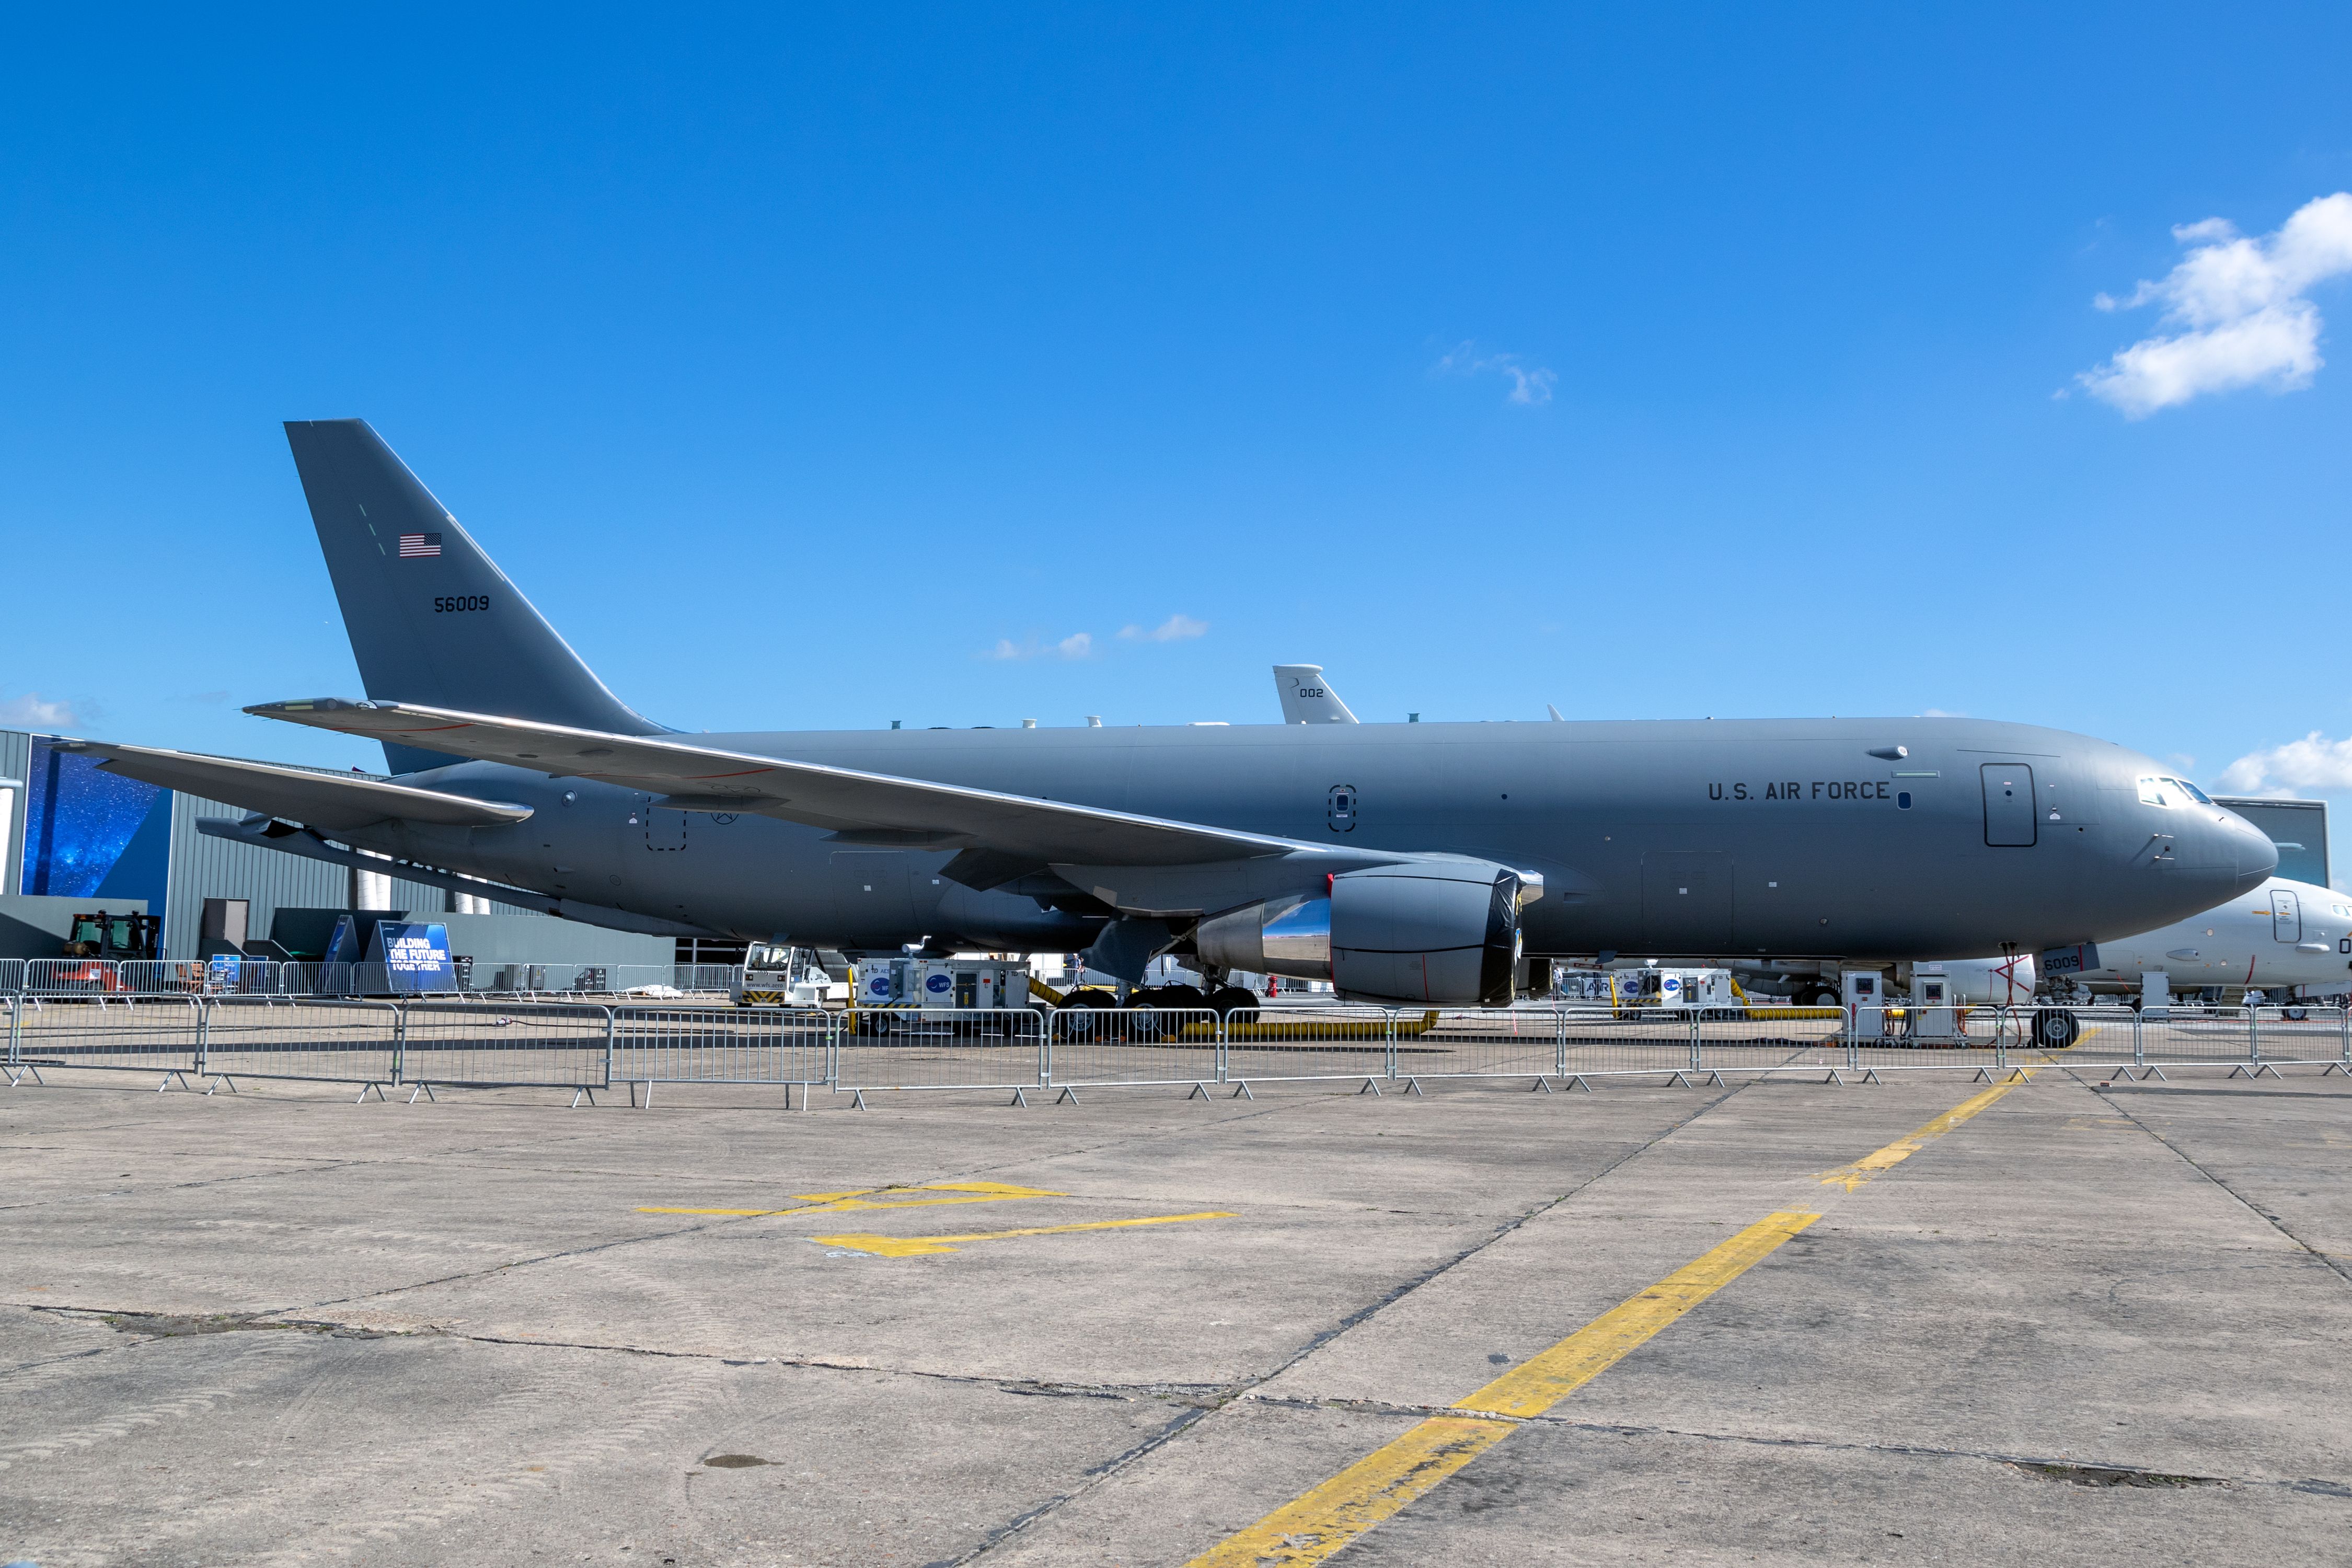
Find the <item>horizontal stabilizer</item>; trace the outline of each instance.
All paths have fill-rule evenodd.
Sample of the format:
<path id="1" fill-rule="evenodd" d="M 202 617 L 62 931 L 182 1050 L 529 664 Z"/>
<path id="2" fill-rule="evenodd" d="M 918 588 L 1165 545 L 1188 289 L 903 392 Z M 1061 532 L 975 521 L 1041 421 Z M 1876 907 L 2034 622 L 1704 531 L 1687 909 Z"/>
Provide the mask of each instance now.
<path id="1" fill-rule="evenodd" d="M 345 733 L 562 776 L 576 776 L 697 804 L 690 810 L 726 808 L 855 834 L 862 840 L 873 830 L 919 834 L 926 847 L 992 848 L 1043 862 L 1096 865 L 1185 865 L 1297 854 L 1331 855 L 1328 847 L 1203 825 L 1155 818 L 1080 805 L 695 745 L 683 738 L 629 736 L 396 703 L 361 703 L 330 699 L 256 706 L 247 712 Z"/>
<path id="2" fill-rule="evenodd" d="M 261 816 L 240 821 L 217 818 L 197 818 L 194 825 L 200 834 L 226 841 L 245 843 L 324 862 L 479 898 L 586 924 L 659 937 L 714 937 L 721 933 L 696 926 L 461 876 L 407 861 L 362 856 L 354 850 L 329 843 L 315 831 L 287 826 Z"/>
<path id="3" fill-rule="evenodd" d="M 533 815 L 531 807 L 463 796 L 364 777 L 152 748 L 77 740 L 58 742 L 59 748 L 100 757 L 100 770 L 332 831 L 355 828 L 392 819 L 446 826 L 491 826 L 522 822 Z"/>

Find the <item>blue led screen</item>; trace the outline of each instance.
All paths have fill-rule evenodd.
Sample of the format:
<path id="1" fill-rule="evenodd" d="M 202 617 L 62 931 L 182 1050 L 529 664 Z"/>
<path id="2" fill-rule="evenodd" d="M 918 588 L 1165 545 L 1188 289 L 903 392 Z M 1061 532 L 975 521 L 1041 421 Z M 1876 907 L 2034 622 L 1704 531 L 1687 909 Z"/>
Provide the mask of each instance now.
<path id="1" fill-rule="evenodd" d="M 22 894 L 79 898 L 143 899 L 152 912 L 163 910 L 168 882 L 171 791 L 97 770 L 94 758 L 58 749 L 47 738 L 34 737 L 27 773 Z"/>

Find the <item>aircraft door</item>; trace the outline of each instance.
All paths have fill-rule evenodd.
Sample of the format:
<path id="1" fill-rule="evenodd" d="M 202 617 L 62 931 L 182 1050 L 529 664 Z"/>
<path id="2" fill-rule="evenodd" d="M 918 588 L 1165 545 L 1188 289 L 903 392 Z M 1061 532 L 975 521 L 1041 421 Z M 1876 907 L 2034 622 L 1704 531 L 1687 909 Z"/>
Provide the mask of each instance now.
<path id="1" fill-rule="evenodd" d="M 2032 767 L 2018 763 L 1990 763 L 1979 765 L 1985 813 L 1985 844 L 1993 847 L 2031 847 L 2036 843 L 2036 798 Z"/>
<path id="2" fill-rule="evenodd" d="M 656 797 L 641 793 L 635 797 L 629 815 L 629 826 L 642 830 L 644 847 L 650 851 L 671 852 L 685 849 L 687 840 L 687 814 L 681 811 L 656 807 L 653 803 Z"/>
<path id="3" fill-rule="evenodd" d="M 2286 943 L 2298 943 L 2303 940 L 2298 895 L 2284 889 L 2275 889 L 2272 899 L 2272 914 L 2274 940 Z"/>

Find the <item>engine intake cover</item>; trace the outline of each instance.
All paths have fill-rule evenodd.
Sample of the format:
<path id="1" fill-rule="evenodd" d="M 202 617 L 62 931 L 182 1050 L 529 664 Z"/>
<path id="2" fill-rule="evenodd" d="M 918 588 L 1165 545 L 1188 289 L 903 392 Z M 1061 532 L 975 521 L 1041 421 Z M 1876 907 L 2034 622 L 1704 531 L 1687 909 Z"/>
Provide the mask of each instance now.
<path id="1" fill-rule="evenodd" d="M 1257 903 L 1202 921 L 1194 940 L 1204 961 L 1229 969 L 1328 981 L 1349 1000 L 1391 1004 L 1507 1005 L 1512 999 L 1520 947 L 1521 879 L 1510 870 L 1483 862 L 1419 862 L 1352 872 L 1332 878 L 1328 899 L 1294 898 Z"/>

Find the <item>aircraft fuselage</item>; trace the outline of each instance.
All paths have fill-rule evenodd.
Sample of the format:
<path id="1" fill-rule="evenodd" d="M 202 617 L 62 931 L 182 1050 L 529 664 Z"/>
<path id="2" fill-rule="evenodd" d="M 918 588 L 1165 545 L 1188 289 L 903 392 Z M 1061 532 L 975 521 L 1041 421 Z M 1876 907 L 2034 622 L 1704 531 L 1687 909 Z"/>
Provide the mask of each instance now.
<path id="1" fill-rule="evenodd" d="M 2146 805 L 2134 779 L 2164 769 L 2123 747 L 2062 731 L 1966 719 L 1832 719 L 820 731 L 696 736 L 711 746 L 1356 847 L 1459 853 L 1543 874 L 1547 891 L 1524 912 L 1531 954 L 1759 954 L 1870 959 L 1959 957 L 2099 940 L 2161 926 L 2262 885 L 2276 852 L 2252 825 L 2216 806 Z M 940 875 L 955 851 L 845 843 L 822 829 L 751 815 L 672 811 L 648 794 L 470 762 L 408 776 L 406 783 L 535 807 L 528 823 L 467 829 L 395 825 L 343 835 L 355 843 L 548 893 L 738 934 L 874 950 L 932 936 L 1005 949 L 1076 949 L 1091 937 L 1081 890 L 1047 909 L 1030 883 L 978 893 Z"/>

